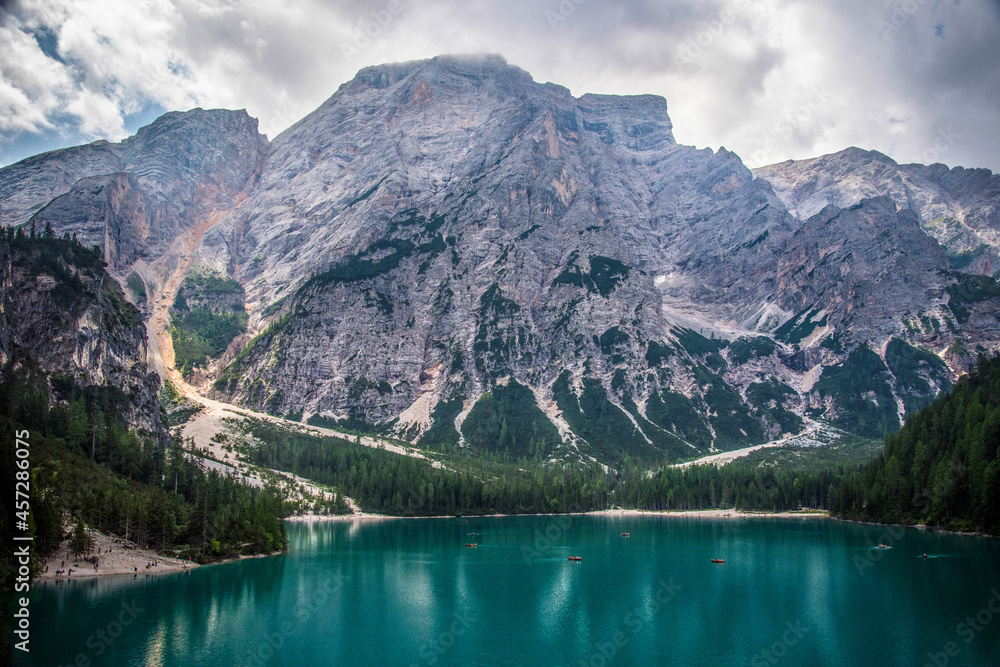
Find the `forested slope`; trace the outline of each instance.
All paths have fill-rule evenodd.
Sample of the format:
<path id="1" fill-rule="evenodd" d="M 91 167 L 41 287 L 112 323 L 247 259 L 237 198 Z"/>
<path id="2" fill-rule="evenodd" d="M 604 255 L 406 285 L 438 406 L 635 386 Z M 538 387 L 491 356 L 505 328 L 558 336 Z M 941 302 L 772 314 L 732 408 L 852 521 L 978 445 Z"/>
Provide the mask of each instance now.
<path id="1" fill-rule="evenodd" d="M 269 552 L 286 547 L 280 500 L 267 490 L 255 489 L 214 473 L 206 473 L 171 443 L 157 399 L 157 377 L 149 373 L 145 362 L 145 333 L 138 311 L 125 300 L 118 285 L 107 275 L 99 251 L 84 248 L 70 238 L 9 232 L 0 242 L 3 279 L 0 327 L 0 428 L 3 432 L 0 477 L 10 483 L 15 474 L 14 433 L 27 431 L 30 444 L 30 529 L 35 537 L 34 555 L 39 558 L 58 545 L 65 521 L 79 519 L 92 527 L 158 550 L 173 549 L 200 561 L 243 553 Z M 9 538 L 15 523 L 12 494 L 0 500 L 0 528 Z"/>
<path id="2" fill-rule="evenodd" d="M 972 371 L 958 382 L 950 392 L 910 417 L 899 433 L 887 435 L 884 451 L 859 472 L 847 476 L 831 490 L 829 502 L 832 513 L 845 518 L 896 523 L 920 523 L 943 528 L 1000 534 L 1000 357 L 988 358 L 981 356 Z"/>

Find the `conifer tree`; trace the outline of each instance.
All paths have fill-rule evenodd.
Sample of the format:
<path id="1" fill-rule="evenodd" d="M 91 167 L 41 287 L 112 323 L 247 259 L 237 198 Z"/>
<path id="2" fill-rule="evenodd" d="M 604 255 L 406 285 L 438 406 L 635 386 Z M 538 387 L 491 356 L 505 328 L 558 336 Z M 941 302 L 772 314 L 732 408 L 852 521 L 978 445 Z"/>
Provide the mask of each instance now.
<path id="1" fill-rule="evenodd" d="M 70 543 L 70 551 L 77 559 L 90 553 L 93 547 L 93 541 L 85 527 L 82 518 L 78 517 Z"/>

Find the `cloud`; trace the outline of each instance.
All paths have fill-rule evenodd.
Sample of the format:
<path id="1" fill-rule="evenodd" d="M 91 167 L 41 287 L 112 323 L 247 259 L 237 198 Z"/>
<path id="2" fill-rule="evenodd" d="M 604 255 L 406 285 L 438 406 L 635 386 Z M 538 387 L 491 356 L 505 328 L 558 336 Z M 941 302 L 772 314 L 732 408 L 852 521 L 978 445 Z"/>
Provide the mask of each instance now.
<path id="1" fill-rule="evenodd" d="M 470 0 L 458 3 L 447 0 L 294 0 L 284 3 L 251 0 L 23 0 L 0 23 L 0 161 L 10 162 L 26 149 L 25 136 L 60 137 L 67 144 L 99 138 L 121 139 L 142 109 L 208 107 L 246 108 L 271 138 L 315 108 L 363 66 L 451 53 L 498 52 L 540 80 L 564 84 L 575 93 L 657 93 L 666 96 L 679 141 L 700 146 L 725 146 L 753 164 L 808 157 L 853 145 L 880 150 L 902 161 L 936 158 L 951 165 L 984 166 L 1000 171 L 1000 48 L 1000 3 L 995 1 L 895 0 L 634 0 L 617 4 L 588 0 Z M 933 149 L 942 131 L 956 138 L 944 151 Z"/>

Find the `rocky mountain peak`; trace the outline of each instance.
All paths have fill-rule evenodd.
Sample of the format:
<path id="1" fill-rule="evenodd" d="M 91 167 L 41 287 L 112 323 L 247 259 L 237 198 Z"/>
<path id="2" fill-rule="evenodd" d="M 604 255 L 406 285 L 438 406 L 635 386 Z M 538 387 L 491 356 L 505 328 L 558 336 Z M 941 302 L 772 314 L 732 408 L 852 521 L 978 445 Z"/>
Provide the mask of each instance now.
<path id="1" fill-rule="evenodd" d="M 122 141 L 123 171 L 134 173 L 142 183 L 155 190 L 161 190 L 158 185 L 165 182 L 174 182 L 178 188 L 188 190 L 193 184 L 207 179 L 230 194 L 239 192 L 268 150 L 269 143 L 266 137 L 258 133 L 258 121 L 243 110 L 233 111 L 221 109 L 206 110 L 196 108 L 186 112 L 171 112 L 143 127 L 134 136 Z M 163 191 L 165 195 L 176 194 Z"/>
<path id="2" fill-rule="evenodd" d="M 479 97 L 482 103 L 490 99 L 502 105 L 517 102 L 527 109 L 548 108 L 565 123 L 575 127 L 576 123 L 568 119 L 579 114 L 585 123 L 600 128 L 607 143 L 617 141 L 623 146 L 629 141 L 650 148 L 674 141 L 665 98 L 655 95 L 604 95 L 588 93 L 574 99 L 567 89 L 556 84 L 535 82 L 530 74 L 506 61 L 501 55 L 492 54 L 439 56 L 431 59 L 366 67 L 336 92 L 323 106 L 336 105 L 343 95 L 352 96 L 398 88 L 394 97 L 380 99 L 382 103 L 410 106 L 430 103 L 434 100 L 465 105 Z M 646 142 L 637 141 L 636 137 L 646 137 Z M 432 102 L 430 110 L 436 109 Z"/>
<path id="3" fill-rule="evenodd" d="M 944 246 L 949 254 L 951 267 L 958 270 L 995 275 L 1000 267 L 1000 177 L 985 169 L 948 168 L 944 165 L 899 164 L 884 154 L 852 147 L 840 152 L 807 160 L 789 161 L 756 169 L 753 173 L 771 183 L 777 195 L 791 212 L 802 220 L 806 220 L 831 204 L 841 208 L 849 207 L 866 198 L 889 196 L 899 208 L 914 211 L 926 233 Z"/>
<path id="4" fill-rule="evenodd" d="M 458 54 L 438 56 L 428 59 L 369 66 L 360 70 L 353 79 L 342 86 L 343 89 L 356 90 L 368 87 L 379 89 L 389 88 L 410 75 L 426 78 L 440 79 L 453 76 L 462 77 L 475 81 L 490 79 L 504 79 L 531 80 L 531 75 L 519 68 L 510 64 L 499 54 Z"/>
<path id="5" fill-rule="evenodd" d="M 343 96 L 354 97 L 372 91 L 397 90 L 396 102 L 407 104 L 424 102 L 429 99 L 433 90 L 441 99 L 454 99 L 470 92 L 494 97 L 523 96 L 527 86 L 540 87 L 527 72 L 506 62 L 501 56 L 493 54 L 474 55 L 446 55 L 429 59 L 379 65 L 364 68 L 350 81 L 342 85 L 325 104 L 333 104 Z"/>
<path id="6" fill-rule="evenodd" d="M 849 416 L 877 408 L 879 430 L 898 424 L 900 414 L 933 395 L 979 346 L 993 350 L 1000 340 L 1000 288 L 995 282 L 999 196 L 990 195 L 993 175 L 896 163 L 880 153 L 853 148 L 828 156 L 749 171 L 734 152 L 679 146 L 662 96 L 572 95 L 562 86 L 537 81 L 497 56 L 442 56 L 434 59 L 366 68 L 310 114 L 268 143 L 246 112 L 198 111 L 165 116 L 122 144 L 95 146 L 0 170 L 0 191 L 36 221 L 100 245 L 121 278 L 132 267 L 157 288 L 150 322 L 165 347 L 176 329 L 175 366 L 215 397 L 273 413 L 385 431 L 415 442 L 428 433 L 454 446 L 481 446 L 462 426 L 480 401 L 537 402 L 536 423 L 552 422 L 562 441 L 533 447 L 547 456 L 620 461 L 623 454 L 650 461 L 754 444 L 802 427 L 805 416 L 859 429 Z M 869 387 L 846 381 L 876 362 L 886 367 Z M 84 154 L 106 170 L 88 172 Z"/>
<path id="7" fill-rule="evenodd" d="M 35 224 L 39 229 L 48 223 L 59 233 L 75 233 L 82 243 L 104 248 L 105 259 L 114 271 L 126 271 L 136 260 L 155 261 L 179 234 L 209 216 L 220 216 L 235 204 L 252 175 L 256 173 L 269 149 L 269 140 L 258 132 L 258 121 L 242 110 L 199 109 L 167 113 L 120 143 L 99 142 L 35 156 L 0 170 L 0 198 L 4 225 Z"/>

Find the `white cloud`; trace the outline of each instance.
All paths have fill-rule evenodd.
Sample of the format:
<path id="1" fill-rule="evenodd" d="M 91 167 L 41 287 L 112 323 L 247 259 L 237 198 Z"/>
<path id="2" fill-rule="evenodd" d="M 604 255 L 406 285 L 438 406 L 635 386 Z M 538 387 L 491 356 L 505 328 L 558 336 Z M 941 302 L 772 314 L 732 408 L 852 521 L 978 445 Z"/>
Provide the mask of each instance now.
<path id="1" fill-rule="evenodd" d="M 72 87 L 73 82 L 59 63 L 45 56 L 35 39 L 13 25 L 0 25 L 0 43 L 4 55 L 0 63 L 0 133 L 6 134 L 23 131 L 41 131 L 55 127 L 51 117 L 58 108 L 61 100 Z"/>
<path id="2" fill-rule="evenodd" d="M 315 108 L 364 65 L 464 52 L 498 52 L 542 81 L 561 83 L 575 92 L 654 93 L 667 97 L 678 140 L 702 146 L 726 146 L 750 162 L 767 162 L 831 152 L 852 145 L 878 149 L 906 162 L 926 154 L 943 128 L 960 137 L 938 158 L 948 163 L 1000 168 L 1000 52 L 1000 12 L 995 3 L 948 0 L 872 3 L 867 0 L 640 0 L 622 4 L 589 0 L 523 0 L 451 2 L 447 0 L 294 0 L 284 3 L 255 0 L 24 0 L 16 18 L 0 26 L 0 144 L 23 131 L 59 131 L 74 139 L 122 138 L 125 116 L 151 103 L 169 109 L 208 107 L 245 108 L 260 120 L 261 130 L 273 136 Z M 48 29 L 58 44 L 58 58 L 47 57 L 32 35 Z"/>

